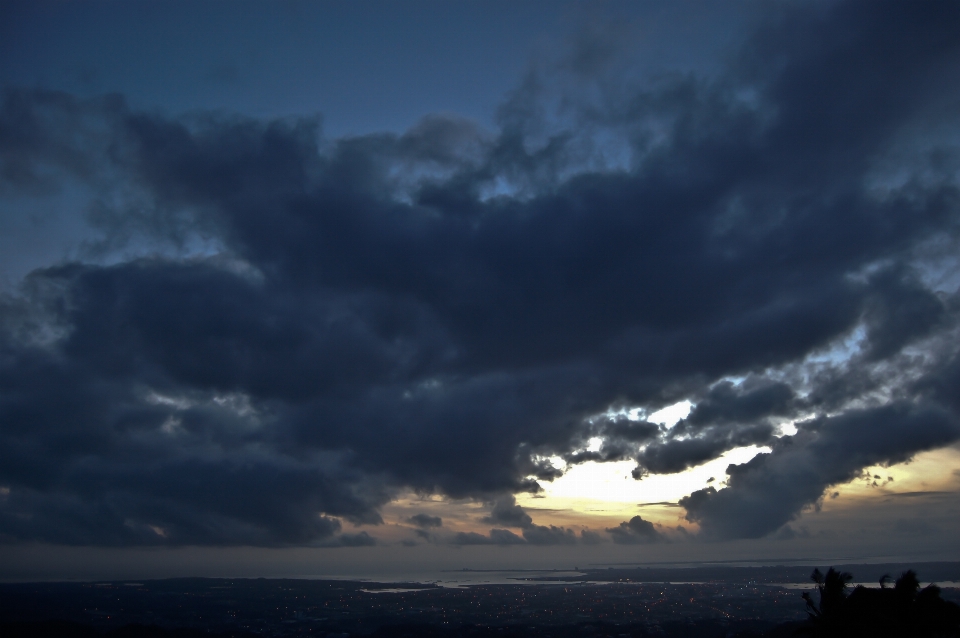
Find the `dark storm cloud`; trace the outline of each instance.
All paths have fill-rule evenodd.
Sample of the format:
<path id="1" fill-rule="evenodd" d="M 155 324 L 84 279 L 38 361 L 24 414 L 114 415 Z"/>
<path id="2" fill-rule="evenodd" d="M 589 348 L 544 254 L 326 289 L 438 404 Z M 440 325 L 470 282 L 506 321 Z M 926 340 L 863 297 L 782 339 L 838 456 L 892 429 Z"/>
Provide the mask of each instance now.
<path id="1" fill-rule="evenodd" d="M 503 104 L 495 133 L 454 117 L 431 116 L 403 135 L 379 134 L 328 140 L 311 118 L 261 121 L 215 113 L 178 118 L 130 109 L 119 97 L 82 100 L 60 93 L 7 89 L 0 107 L 0 193 L 14 201 L 80 182 L 94 195 L 86 213 L 104 236 L 87 261 L 35 270 L 17 294 L 4 298 L 0 339 L 0 486 L 11 490 L 0 506 L 0 533 L 6 539 L 95 544 L 179 543 L 364 544 L 373 537 L 338 535 L 341 520 L 377 525 L 379 508 L 402 487 L 495 503 L 487 522 L 524 530 L 457 535 L 457 543 L 569 543 L 571 531 L 537 525 L 507 494 L 535 490 L 561 473 L 546 459 L 556 454 L 570 462 L 638 459 L 638 472 L 676 472 L 748 443 L 772 445 L 773 452 L 731 472 L 726 489 L 696 492 L 683 501 L 690 519 L 717 536 L 756 536 L 776 530 L 829 487 L 873 463 L 892 462 L 957 439 L 956 303 L 934 281 L 957 243 L 960 197 L 950 158 L 957 157 L 956 77 L 960 53 L 960 5 L 877 3 L 779 7 L 716 77 L 666 76 L 644 84 L 600 71 L 610 58 L 598 54 L 551 98 L 550 79 L 532 76 Z M 609 411 L 640 407 L 647 414 L 684 398 L 697 406 L 673 429 L 607 415 Z M 847 363 L 824 354 L 860 329 L 863 339 Z M 813 416 L 796 437 L 775 438 L 778 420 Z M 643 519 L 610 529 L 614 538 L 647 538 Z M 585 450 L 592 436 L 604 439 L 597 453 Z M 556 119 L 544 112 L 552 102 L 564 105 Z"/>
<path id="2" fill-rule="evenodd" d="M 731 449 L 751 445 L 765 445 L 774 440 L 776 430 L 768 418 L 778 416 L 793 416 L 798 409 L 793 390 L 784 383 L 758 382 L 749 379 L 738 388 L 728 381 L 723 381 L 710 388 L 688 415 L 657 440 L 646 446 L 636 457 L 638 469 L 634 471 L 634 477 L 650 473 L 676 473 L 710 460 Z"/>
<path id="3" fill-rule="evenodd" d="M 511 545 L 524 544 L 525 540 L 508 530 L 495 528 L 490 530 L 488 537 L 475 532 L 458 532 L 451 541 L 456 545 Z"/>
<path id="4" fill-rule="evenodd" d="M 707 424 L 750 423 L 757 419 L 773 415 L 791 415 L 790 405 L 795 397 L 793 390 L 788 385 L 781 383 L 764 384 L 759 387 L 745 387 L 738 391 L 731 382 L 726 381 L 717 384 L 711 388 L 708 393 L 692 410 L 681 426 L 685 425 L 694 428 Z"/>
<path id="5" fill-rule="evenodd" d="M 610 535 L 615 543 L 620 544 L 641 544 L 661 542 L 665 540 L 664 536 L 658 531 L 653 524 L 643 519 L 639 516 L 635 516 L 628 521 L 620 523 L 619 526 L 612 528 L 606 528 L 606 532 Z"/>
<path id="6" fill-rule="evenodd" d="M 507 495 L 497 500 L 491 509 L 491 514 L 480 519 L 482 523 L 495 524 L 522 529 L 522 540 L 509 532 L 510 536 L 504 536 L 500 533 L 507 530 L 491 530 L 489 542 L 501 544 L 521 542 L 525 542 L 534 545 L 569 545 L 577 543 L 577 536 L 573 530 L 552 525 L 545 526 L 534 524 L 532 518 L 516 501 L 514 495 Z M 462 534 L 458 534 L 455 540 L 458 544 L 462 544 Z"/>
<path id="7" fill-rule="evenodd" d="M 428 514 L 419 513 L 408 518 L 407 520 L 418 527 L 426 529 L 433 528 L 438 528 L 442 526 L 442 521 L 441 517 L 426 515 Z"/>
<path id="8" fill-rule="evenodd" d="M 683 439 L 671 439 L 646 446 L 637 458 L 641 472 L 634 472 L 635 476 L 639 474 L 654 473 L 658 474 L 679 472 L 710 460 L 731 449 L 744 446 L 769 443 L 773 437 L 774 429 L 765 423 L 744 428 L 712 428 L 706 432 L 700 432 L 694 437 Z"/>
<path id="9" fill-rule="evenodd" d="M 517 527 L 524 528 L 529 527 L 532 523 L 532 519 L 516 501 L 514 495 L 508 495 L 496 501 L 489 516 L 481 518 L 481 522 L 492 524 L 498 524 L 510 527 Z"/>
<path id="10" fill-rule="evenodd" d="M 661 433 L 661 428 L 656 424 L 644 421 L 638 421 L 623 417 L 608 419 L 599 419 L 593 423 L 591 427 L 585 428 L 580 435 L 580 448 L 566 454 L 562 457 L 567 463 L 576 464 L 591 461 L 607 462 L 629 459 L 636 451 L 638 445 L 652 441 Z M 599 438 L 602 442 L 598 450 L 584 449 L 591 437 Z"/>
<path id="11" fill-rule="evenodd" d="M 603 540 L 602 536 L 597 532 L 587 529 L 582 529 L 580 532 L 580 542 L 585 545 L 594 545 L 601 544 Z"/>
<path id="12" fill-rule="evenodd" d="M 718 491 L 711 487 L 693 493 L 679 502 L 687 509 L 686 520 L 698 523 L 705 534 L 725 538 L 756 538 L 773 532 L 796 516 L 803 507 L 817 504 L 827 487 L 854 479 L 865 466 L 903 462 L 918 452 L 942 446 L 960 438 L 960 418 L 938 406 L 899 402 L 880 407 L 850 411 L 835 417 L 825 417 L 803 424 L 797 435 L 780 439 L 774 444 L 772 453 L 759 455 L 746 464 L 728 466 L 728 487 Z"/>
<path id="13" fill-rule="evenodd" d="M 516 501 L 514 495 L 508 495 L 497 500 L 491 509 L 490 515 L 480 519 L 483 523 L 496 524 L 522 529 L 522 541 L 534 545 L 570 545 L 578 543 L 578 539 L 574 531 L 568 528 L 551 525 L 545 526 L 535 524 L 532 519 Z M 502 530 L 491 530 L 491 539 L 495 539 L 495 533 Z M 502 539 L 496 542 L 503 544 Z"/>
<path id="14" fill-rule="evenodd" d="M 531 525 L 523 530 L 523 538 L 529 543 L 535 545 L 568 545 L 577 543 L 577 538 L 573 530 L 566 528 L 551 525 L 547 526 L 535 525 Z"/>
<path id="15" fill-rule="evenodd" d="M 522 537 L 506 529 L 491 528 L 488 536 L 474 532 L 458 532 L 449 541 L 455 545 L 512 545 L 525 544 L 546 546 L 559 545 L 572 545 L 578 543 L 578 538 L 572 530 L 551 525 L 545 526 L 531 524 L 523 529 Z M 582 536 L 582 542 L 587 543 L 595 542 L 593 536 L 588 534 L 587 536 Z"/>
<path id="16" fill-rule="evenodd" d="M 870 360 L 885 359 L 897 353 L 907 344 L 931 333 L 946 317 L 948 311 L 943 299 L 918 281 L 915 273 L 889 269 L 881 272 L 873 278 L 874 299 L 866 306 L 866 336 L 868 344 L 867 355 Z"/>

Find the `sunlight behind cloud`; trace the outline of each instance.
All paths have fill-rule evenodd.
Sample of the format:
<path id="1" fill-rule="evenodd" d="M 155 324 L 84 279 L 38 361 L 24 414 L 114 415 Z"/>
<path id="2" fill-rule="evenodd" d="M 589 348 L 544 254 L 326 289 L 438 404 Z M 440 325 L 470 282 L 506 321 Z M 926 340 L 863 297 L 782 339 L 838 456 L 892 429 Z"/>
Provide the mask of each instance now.
<path id="1" fill-rule="evenodd" d="M 569 468 L 562 477 L 550 483 L 543 483 L 544 492 L 537 497 L 518 495 L 518 502 L 525 506 L 554 509 L 569 509 L 586 513 L 600 506 L 606 512 L 620 511 L 635 514 L 637 505 L 656 503 L 674 503 L 684 496 L 709 484 L 718 486 L 724 480 L 727 465 L 745 463 L 761 452 L 770 452 L 766 447 L 749 446 L 735 449 L 708 463 L 676 474 L 650 475 L 639 481 L 632 478 L 631 472 L 635 466 L 634 461 L 625 461 L 605 463 L 589 462 Z"/>
<path id="2" fill-rule="evenodd" d="M 690 401 L 685 400 L 666 407 L 649 415 L 646 419 L 650 422 L 672 427 L 680 420 L 687 417 L 692 409 L 693 405 Z"/>
<path id="3" fill-rule="evenodd" d="M 885 467 L 878 465 L 865 468 L 859 477 L 846 483 L 828 489 L 824 503 L 824 509 L 848 508 L 869 499 L 880 499 L 897 495 L 904 495 L 908 497 L 917 497 L 936 492 L 958 492 L 960 486 L 960 451 L 955 446 L 919 453 L 910 461 Z"/>

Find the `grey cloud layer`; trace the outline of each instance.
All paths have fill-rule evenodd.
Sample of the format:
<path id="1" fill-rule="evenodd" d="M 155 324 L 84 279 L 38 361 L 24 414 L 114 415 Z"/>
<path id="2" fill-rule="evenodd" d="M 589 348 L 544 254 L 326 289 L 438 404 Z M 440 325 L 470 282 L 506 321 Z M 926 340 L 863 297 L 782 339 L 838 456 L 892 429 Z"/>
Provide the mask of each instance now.
<path id="1" fill-rule="evenodd" d="M 759 455 L 746 464 L 729 466 L 729 487 L 718 491 L 711 487 L 697 491 L 679 502 L 687 509 L 686 520 L 699 523 L 706 534 L 721 537 L 759 537 L 776 530 L 787 520 L 791 519 L 805 506 L 819 500 L 827 486 L 851 480 L 866 466 L 882 463 L 894 463 L 907 460 L 916 452 L 942 446 L 960 438 L 960 418 L 940 408 L 903 402 L 896 402 L 886 406 L 863 410 L 851 410 L 839 416 L 806 422 L 796 436 L 783 438 L 775 443 L 771 453 Z"/>
<path id="2" fill-rule="evenodd" d="M 663 534 L 657 530 L 653 524 L 639 516 L 635 516 L 628 521 L 623 522 L 614 528 L 607 528 L 606 530 L 616 544 L 640 544 L 662 542 L 664 538 Z"/>
<path id="3" fill-rule="evenodd" d="M 950 3 L 857 3 L 777 11 L 716 78 L 670 77 L 639 85 L 598 74 L 570 86 L 559 125 L 537 115 L 547 102 L 533 77 L 503 105 L 495 134 L 451 117 L 431 117 L 405 134 L 325 140 L 312 120 L 260 121 L 214 114 L 177 118 L 131 110 L 118 96 L 89 101 L 44 91 L 6 90 L 0 110 L 0 192 L 8 215 L 18 201 L 81 182 L 94 199 L 87 210 L 104 237 L 87 259 L 36 270 L 3 304 L 0 328 L 0 485 L 11 489 L 0 503 L 0 535 L 7 539 L 79 543 L 369 544 L 373 537 L 337 536 L 341 519 L 376 525 L 379 509 L 401 487 L 485 500 L 528 489 L 559 474 L 543 457 L 558 453 L 569 461 L 637 459 L 638 472 L 678 472 L 743 444 L 772 444 L 773 452 L 731 471 L 726 489 L 693 493 L 685 502 L 687 517 L 720 536 L 756 536 L 774 531 L 834 484 L 869 464 L 895 461 L 960 438 L 957 426 L 956 290 L 929 283 L 957 242 L 960 202 L 954 81 L 960 61 L 960 7 Z M 570 529 L 536 526 L 503 503 L 489 523 L 524 529 L 458 537 L 459 543 L 570 543 Z M 597 417 L 610 408 L 642 406 L 649 412 L 685 397 L 698 405 L 671 431 L 649 423 Z M 851 361 L 807 360 L 860 326 L 864 340 Z M 597 130 L 626 142 L 631 160 L 612 168 L 599 168 L 604 151 Z M 780 419 L 812 418 L 795 437 L 775 438 Z M 606 438 L 598 453 L 584 450 L 593 435 Z M 647 534 L 630 522 L 622 538 Z"/>

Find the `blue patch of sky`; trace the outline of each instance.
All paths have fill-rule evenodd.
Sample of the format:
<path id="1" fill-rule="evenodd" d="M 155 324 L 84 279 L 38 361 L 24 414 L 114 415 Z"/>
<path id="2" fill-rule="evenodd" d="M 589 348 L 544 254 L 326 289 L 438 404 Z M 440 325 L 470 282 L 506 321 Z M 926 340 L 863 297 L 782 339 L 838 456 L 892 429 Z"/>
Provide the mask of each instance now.
<path id="1" fill-rule="evenodd" d="M 631 63 L 641 74 L 680 69 L 708 70 L 718 67 L 721 54 L 755 13 L 749 3 L 726 6 L 702 2 L 509 2 L 502 0 L 479 2 L 414 1 L 408 2 L 202 2 L 171 0 L 163 2 L 7 2 L 0 10 L 0 82 L 6 86 L 36 86 L 85 95 L 120 92 L 136 107 L 174 112 L 217 109 L 260 117 L 323 114 L 326 135 L 336 136 L 386 130 L 400 133 L 428 113 L 453 112 L 491 126 L 499 104 L 535 61 L 570 46 L 569 35 L 590 24 L 626 24 L 617 46 L 631 50 Z"/>

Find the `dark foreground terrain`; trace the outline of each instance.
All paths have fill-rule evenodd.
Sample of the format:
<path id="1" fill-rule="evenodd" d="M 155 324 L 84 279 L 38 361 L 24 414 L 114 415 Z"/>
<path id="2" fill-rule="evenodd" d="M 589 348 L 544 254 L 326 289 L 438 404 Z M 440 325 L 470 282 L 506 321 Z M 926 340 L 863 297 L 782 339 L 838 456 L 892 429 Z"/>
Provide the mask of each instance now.
<path id="1" fill-rule="evenodd" d="M 609 582 L 601 583 L 587 572 L 593 582 L 480 585 L 455 589 L 419 584 L 384 584 L 350 581 L 235 579 L 176 579 L 134 582 L 0 584 L 0 637 L 51 636 L 66 638 L 170 638 L 266 636 L 374 637 L 537 636 L 560 638 L 567 636 L 687 636 L 692 637 L 761 636 L 793 636 L 809 616 L 799 590 L 754 580 L 664 584 L 637 581 L 648 575 L 638 570 L 604 570 Z M 960 590 L 943 589 L 943 599 L 960 600 Z"/>

